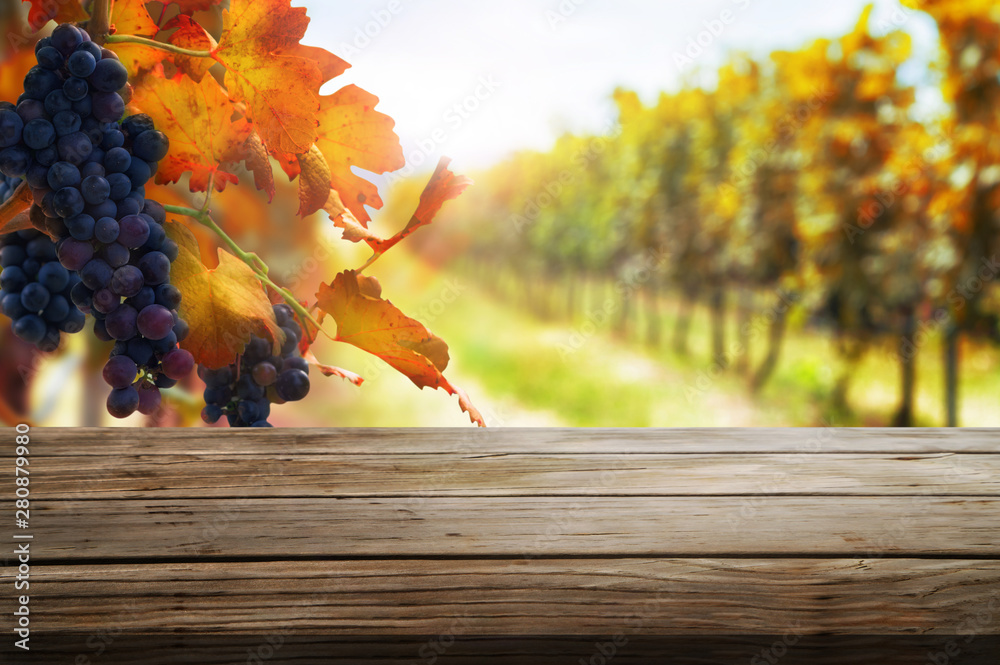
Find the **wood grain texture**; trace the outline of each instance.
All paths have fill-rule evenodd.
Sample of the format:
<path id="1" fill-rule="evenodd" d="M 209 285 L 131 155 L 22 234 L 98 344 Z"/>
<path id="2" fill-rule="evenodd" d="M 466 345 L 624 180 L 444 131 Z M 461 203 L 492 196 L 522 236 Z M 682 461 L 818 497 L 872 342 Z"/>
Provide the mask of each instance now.
<path id="1" fill-rule="evenodd" d="M 927 454 L 869 454 L 847 453 L 823 455 L 745 454 L 676 454 L 592 455 L 499 453 L 487 455 L 468 453 L 385 455 L 284 453 L 279 456 L 210 454 L 128 456 L 126 464 L 95 456 L 63 457 L 35 456 L 32 469 L 37 485 L 34 496 L 39 499 L 111 499 L 272 497 L 551 496 L 849 495 L 894 496 L 930 492 L 938 496 L 1000 496 L 1000 455 L 939 453 Z"/>
<path id="2" fill-rule="evenodd" d="M 184 637 L 288 634 L 287 663 L 351 662 L 378 643 L 385 663 L 426 663 L 426 640 L 389 639 L 453 633 L 463 638 L 436 663 L 564 663 L 571 644 L 558 636 L 677 636 L 774 635 L 794 627 L 804 635 L 950 635 L 969 625 L 970 617 L 988 616 L 978 633 L 1000 635 L 1000 437 L 996 430 L 267 430 L 118 430 L 32 430 L 31 463 L 32 602 L 37 634 L 54 639 L 69 630 L 81 641 L 30 662 L 74 662 L 92 636 L 114 634 L 124 654 L 106 662 L 223 664 L 246 662 L 246 647 L 224 656 L 220 646 L 207 643 L 194 660 L 159 659 L 143 650 L 149 633 L 166 633 L 166 643 Z M 934 643 L 909 652 L 870 644 L 857 662 L 922 663 Z M 733 648 L 723 656 L 690 662 L 748 662 L 761 652 Z M 829 648 L 815 647 L 797 662 L 838 663 Z M 0 554 L 5 581 L 14 574 L 12 548 Z M 2 501 L 0 523 L 13 524 L 13 502 Z M 622 653 L 613 664 L 648 662 L 650 653 L 633 659 Z M 345 639 L 334 650 L 321 645 L 324 634 Z M 10 634 L 13 616 L 0 612 L 0 631 Z M 651 643 L 661 659 L 677 650 Z M 10 459 L 14 446 L 4 445 L 0 457 Z M 328 650 L 318 661 L 309 649 Z"/>
<path id="3" fill-rule="evenodd" d="M 246 567 L 207 563 L 143 565 L 53 566 L 40 571 L 32 584 L 40 614 L 37 627 L 41 632 L 68 630 L 85 633 L 110 627 L 127 632 L 157 632 L 166 626 L 179 633 L 253 634 L 279 627 L 303 634 L 491 634 L 525 635 L 746 633 L 775 634 L 834 631 L 857 634 L 928 633 L 956 634 L 969 617 L 992 606 L 1000 622 L 1000 563 L 995 561 L 861 560 L 714 560 L 710 559 L 588 560 L 569 559 L 537 561 L 437 561 L 261 562 Z"/>
<path id="4" fill-rule="evenodd" d="M 533 497 L 373 499 L 314 498 L 37 501 L 33 510 L 36 556 L 43 559 L 166 558 L 244 557 L 455 556 L 523 557 L 540 556 L 750 556 L 794 554 L 840 557 L 915 556 L 1000 557 L 1000 498 L 928 497 L 759 497 L 754 503 L 728 497 Z"/>
<path id="5" fill-rule="evenodd" d="M 716 453 L 959 453 L 1000 454 L 1000 430 L 925 428 L 901 429 L 860 428 L 706 429 L 597 429 L 565 428 L 489 429 L 456 428 L 452 429 L 286 429 L 241 431 L 194 429 L 158 429 L 154 430 L 53 428 L 33 431 L 33 439 L 42 444 L 32 451 L 34 455 L 111 457 L 116 456 L 200 454 L 252 455 L 351 454 L 477 453 L 569 454 Z M 0 430 L 3 440 L 13 441 L 13 429 Z M 12 456 L 12 448 L 3 445 L 0 456 Z"/>

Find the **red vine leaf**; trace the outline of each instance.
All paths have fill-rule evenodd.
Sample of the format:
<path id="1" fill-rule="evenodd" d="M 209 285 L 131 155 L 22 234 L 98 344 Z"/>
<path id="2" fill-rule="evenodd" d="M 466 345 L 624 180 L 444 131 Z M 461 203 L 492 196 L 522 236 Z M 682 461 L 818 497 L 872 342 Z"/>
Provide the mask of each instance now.
<path id="1" fill-rule="evenodd" d="M 324 376 L 331 377 L 339 377 L 344 379 L 357 386 L 361 386 L 364 381 L 363 377 L 347 370 L 323 364 L 319 361 L 311 351 L 307 351 L 302 354 L 304 359 L 319 370 Z"/>
<path id="2" fill-rule="evenodd" d="M 47 24 L 50 20 L 54 20 L 58 23 L 73 23 L 85 20 L 89 17 L 79 0 L 22 0 L 22 2 L 31 2 L 31 7 L 28 13 L 28 24 L 33 31 L 38 31 Z"/>
<path id="3" fill-rule="evenodd" d="M 460 390 L 451 385 L 443 375 L 449 361 L 448 347 L 445 342 L 433 334 L 422 324 L 404 314 L 388 301 L 378 296 L 377 283 L 370 278 L 360 277 L 353 270 L 338 274 L 331 285 L 322 284 L 317 295 L 319 308 L 333 318 L 337 325 L 337 340 L 354 346 L 378 357 L 406 376 L 418 387 L 440 388 L 459 396 L 461 408 L 469 414 L 473 422 L 485 427 L 482 416 Z"/>
<path id="4" fill-rule="evenodd" d="M 164 31 L 176 29 L 168 39 L 169 43 L 185 49 L 199 51 L 212 51 L 217 45 L 216 40 L 199 24 L 190 17 L 184 14 L 179 14 L 162 27 Z M 172 54 L 171 58 L 177 67 L 197 82 L 201 81 L 215 63 L 211 58 L 193 57 L 176 54 Z"/>
<path id="5" fill-rule="evenodd" d="M 115 0 L 112 6 L 111 17 L 112 33 L 117 34 L 139 36 L 152 39 L 159 30 L 157 23 L 153 20 L 146 8 L 144 0 Z M 168 56 L 163 50 L 141 44 L 124 42 L 126 43 L 110 43 L 105 46 L 115 52 L 129 71 L 131 79 L 136 78 L 139 73 L 153 68 Z"/>

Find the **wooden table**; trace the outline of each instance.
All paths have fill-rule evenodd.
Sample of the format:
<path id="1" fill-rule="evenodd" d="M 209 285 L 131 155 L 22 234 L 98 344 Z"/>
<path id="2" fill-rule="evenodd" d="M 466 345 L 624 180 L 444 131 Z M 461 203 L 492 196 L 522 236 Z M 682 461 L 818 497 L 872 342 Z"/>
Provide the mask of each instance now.
<path id="1" fill-rule="evenodd" d="M 14 546 L 4 547 L 0 663 L 344 663 L 348 662 L 441 663 L 640 663 L 657 653 L 679 655 L 706 648 L 697 662 L 922 663 L 992 663 L 998 663 L 1000 624 L 1000 432 L 992 430 L 785 429 L 777 430 L 373 429 L 369 430 L 35 430 L 31 432 L 31 617 L 31 657 L 10 648 L 14 626 Z M 13 430 L 3 430 L 2 523 L 13 540 Z M 185 660 L 165 648 L 183 642 L 189 646 Z"/>

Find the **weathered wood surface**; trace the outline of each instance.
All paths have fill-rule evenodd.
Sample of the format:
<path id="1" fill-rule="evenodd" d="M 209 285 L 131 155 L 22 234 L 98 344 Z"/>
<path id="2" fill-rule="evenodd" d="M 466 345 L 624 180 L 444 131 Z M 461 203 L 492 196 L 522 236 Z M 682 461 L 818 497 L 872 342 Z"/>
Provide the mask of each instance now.
<path id="1" fill-rule="evenodd" d="M 793 627 L 802 635 L 948 635 L 960 632 L 978 612 L 991 615 L 978 634 L 1000 634 L 1000 434 L 993 430 L 280 430 L 237 432 L 222 430 L 38 430 L 32 432 L 32 597 L 39 640 L 69 631 L 82 637 L 114 631 L 130 662 L 185 662 L 153 659 L 127 637 L 156 633 L 179 635 L 298 634 L 306 641 L 296 662 L 349 662 L 350 647 L 335 659 L 312 661 L 308 636 L 358 637 L 358 650 L 371 647 L 364 637 L 457 634 L 466 637 L 439 662 L 523 662 L 493 658 L 508 651 L 482 636 L 537 636 L 536 646 L 557 635 L 671 635 L 782 634 Z M 917 662 L 901 650 L 869 650 L 882 663 Z M 415 654 L 417 641 L 384 662 L 428 662 Z M 236 663 L 207 649 L 196 663 Z M 12 616 L 0 613 L 0 632 L 11 634 Z M 13 505 L 3 501 L 0 516 L 11 525 Z M 5 578 L 13 572 L 11 555 L 2 554 Z M 805 662 L 828 663 L 821 648 Z M 13 446 L 4 445 L 0 459 L 10 459 Z"/>

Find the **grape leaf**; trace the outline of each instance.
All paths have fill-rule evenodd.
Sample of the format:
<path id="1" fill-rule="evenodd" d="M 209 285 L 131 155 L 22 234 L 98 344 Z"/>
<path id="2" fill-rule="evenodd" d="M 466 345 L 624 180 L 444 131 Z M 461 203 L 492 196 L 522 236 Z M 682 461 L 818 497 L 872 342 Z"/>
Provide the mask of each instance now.
<path id="1" fill-rule="evenodd" d="M 321 152 L 315 145 L 308 152 L 297 156 L 301 171 L 301 177 L 299 193 L 300 206 L 298 214 L 304 217 L 312 214 L 322 208 L 329 197 L 331 174 L 330 168 Z"/>
<path id="2" fill-rule="evenodd" d="M 54 20 L 58 23 L 73 23 L 87 19 L 88 15 L 78 0 L 22 0 L 22 2 L 31 2 L 31 7 L 28 14 L 28 23 L 33 31 L 41 30 L 50 20 Z"/>
<path id="3" fill-rule="evenodd" d="M 395 122 L 390 117 L 374 110 L 379 98 L 351 84 L 330 96 L 320 98 L 319 137 L 316 143 L 331 168 L 331 186 L 339 193 L 341 200 L 360 222 L 365 225 L 371 220 L 365 205 L 380 209 L 383 203 L 374 184 L 352 172 L 352 165 L 377 174 L 398 170 L 406 164 L 398 137 L 393 130 Z"/>
<path id="4" fill-rule="evenodd" d="M 283 341 L 283 335 L 275 319 L 271 305 L 261 284 L 248 266 L 226 251 L 219 250 L 219 266 L 214 269 L 207 269 L 198 257 L 199 249 L 193 236 L 181 223 L 167 222 L 167 235 L 178 243 L 180 251 L 171 271 L 171 282 L 181 291 L 183 298 L 178 314 L 190 324 L 190 334 L 180 345 L 193 354 L 197 362 L 211 369 L 217 369 L 235 362 L 252 336 L 267 337 L 278 342 Z"/>
<path id="5" fill-rule="evenodd" d="M 203 11 L 221 3 L 223 0 L 174 0 L 166 4 L 173 4 L 178 6 L 180 12 L 184 14 L 192 14 L 198 11 Z"/>
<path id="6" fill-rule="evenodd" d="M 315 61 L 320 68 L 321 74 L 321 84 L 326 82 L 344 73 L 351 65 L 339 57 L 324 49 L 300 44 L 296 44 L 291 48 L 284 50 L 285 55 L 293 55 Z"/>
<path id="7" fill-rule="evenodd" d="M 421 195 L 417 209 L 405 227 L 391 238 L 382 239 L 366 228 L 342 202 L 337 192 L 333 190 L 323 208 L 330 216 L 337 228 L 343 229 L 343 238 L 352 242 L 366 242 L 378 256 L 383 254 L 421 227 L 431 223 L 445 202 L 458 196 L 473 182 L 467 176 L 457 176 L 448 169 L 450 159 L 442 158 L 430 180 Z"/>
<path id="8" fill-rule="evenodd" d="M 450 394 L 459 395 L 461 408 L 470 414 L 471 421 L 485 427 L 482 417 L 464 394 L 452 385 L 442 374 L 449 362 L 448 348 L 445 342 L 433 334 L 422 324 L 404 314 L 388 301 L 381 298 L 377 282 L 373 278 L 360 276 L 353 270 L 338 274 L 331 285 L 321 284 L 317 296 L 319 308 L 334 319 L 337 325 L 337 341 L 345 342 L 380 358 L 407 377 L 418 387 L 442 388 Z"/>
<path id="9" fill-rule="evenodd" d="M 199 24 L 190 17 L 184 14 L 179 14 L 164 25 L 162 31 L 177 29 L 168 38 L 169 43 L 182 48 L 198 51 L 212 51 L 217 45 L 216 40 Z M 204 76 L 215 63 L 211 58 L 194 57 L 172 54 L 172 59 L 177 67 L 197 82 L 201 81 Z"/>
<path id="10" fill-rule="evenodd" d="M 319 63 L 294 54 L 309 21 L 303 8 L 292 8 L 289 0 L 232 0 L 229 9 L 224 12 L 225 31 L 212 56 L 226 67 L 226 85 L 233 100 L 246 103 L 248 114 L 255 124 L 264 143 L 272 150 L 295 154 L 307 153 L 317 136 L 318 93 L 322 76 Z"/>
<path id="11" fill-rule="evenodd" d="M 213 77 L 206 75 L 199 84 L 183 73 L 167 80 L 160 69 L 142 79 L 136 88 L 133 105 L 154 119 L 157 128 L 170 138 L 170 150 L 156 174 L 156 183 L 176 182 L 187 171 L 191 172 L 190 191 L 206 191 L 211 174 L 215 174 L 214 185 L 220 192 L 228 182 L 238 183 L 238 177 L 222 169 L 224 163 L 240 161 L 243 157 L 243 146 L 252 131 L 245 119 L 232 120 L 235 109 L 225 92 Z"/>
<path id="12" fill-rule="evenodd" d="M 273 200 L 275 192 L 275 182 L 273 172 L 266 149 L 263 145 L 259 136 L 254 131 L 247 139 L 243 147 L 246 167 L 253 173 L 256 189 L 267 192 L 269 202 Z"/>
<path id="13" fill-rule="evenodd" d="M 319 361 L 311 351 L 307 351 L 302 354 L 304 359 L 311 365 L 317 368 L 324 376 L 331 377 L 336 376 L 344 379 L 357 386 L 361 386 L 364 380 L 361 376 L 347 370 L 323 364 Z"/>
<path id="14" fill-rule="evenodd" d="M 112 33 L 153 38 L 159 30 L 146 8 L 144 0 L 117 0 L 112 4 L 111 19 Z M 130 79 L 135 78 L 138 73 L 151 69 L 163 61 L 167 54 L 162 50 L 136 43 L 110 43 L 105 46 L 115 52 L 129 71 Z"/>
<path id="15" fill-rule="evenodd" d="M 391 238 L 384 240 L 366 240 L 376 253 L 383 253 L 411 234 L 419 228 L 431 223 L 440 210 L 444 203 L 457 197 L 472 184 L 472 180 L 465 176 L 457 176 L 447 168 L 451 160 L 442 157 L 430 181 L 421 195 L 417 210 L 404 228 Z"/>

